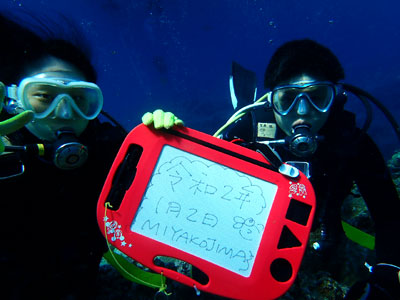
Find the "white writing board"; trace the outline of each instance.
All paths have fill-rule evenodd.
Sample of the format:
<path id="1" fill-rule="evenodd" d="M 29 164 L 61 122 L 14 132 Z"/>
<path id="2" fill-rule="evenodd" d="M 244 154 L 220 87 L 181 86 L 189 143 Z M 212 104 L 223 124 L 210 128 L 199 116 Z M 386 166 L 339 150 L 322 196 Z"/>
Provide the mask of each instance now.
<path id="1" fill-rule="evenodd" d="M 162 150 L 136 215 L 131 225 L 132 231 L 196 256 L 241 275 L 246 277 L 250 276 L 251 272 L 264 230 L 277 190 L 277 185 L 181 150 L 166 144 Z"/>

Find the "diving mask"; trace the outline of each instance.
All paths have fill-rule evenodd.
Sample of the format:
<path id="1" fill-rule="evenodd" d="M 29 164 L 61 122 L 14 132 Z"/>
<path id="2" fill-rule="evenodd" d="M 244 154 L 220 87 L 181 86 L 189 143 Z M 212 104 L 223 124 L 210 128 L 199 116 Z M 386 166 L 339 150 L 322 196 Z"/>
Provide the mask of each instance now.
<path id="1" fill-rule="evenodd" d="M 16 100 L 19 107 L 25 110 L 32 110 L 35 114 L 35 119 L 44 119 L 54 112 L 58 118 L 69 118 L 68 114 L 63 111 L 62 107 L 68 106 L 80 117 L 87 120 L 91 120 L 97 117 L 101 110 L 103 105 L 103 96 L 99 87 L 93 83 L 64 78 L 47 78 L 39 74 L 34 76 L 23 79 L 18 86 L 14 85 L 8 88 L 8 97 Z"/>
<path id="2" fill-rule="evenodd" d="M 274 111 L 281 116 L 285 116 L 291 112 L 297 103 L 302 104 L 302 101 L 308 101 L 318 112 L 326 112 L 330 109 L 336 94 L 336 87 L 330 82 L 319 82 L 314 81 L 310 82 L 300 82 L 288 85 L 279 86 L 271 91 L 271 100 Z"/>

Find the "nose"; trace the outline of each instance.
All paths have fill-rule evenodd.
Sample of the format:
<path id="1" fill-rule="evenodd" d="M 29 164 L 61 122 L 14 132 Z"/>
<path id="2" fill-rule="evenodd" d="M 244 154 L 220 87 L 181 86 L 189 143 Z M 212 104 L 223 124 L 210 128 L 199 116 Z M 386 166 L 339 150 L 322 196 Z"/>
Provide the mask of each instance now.
<path id="1" fill-rule="evenodd" d="M 74 115 L 72 105 L 71 107 L 70 101 L 67 100 L 69 99 L 63 98 L 58 104 L 55 109 L 55 117 L 61 119 L 72 119 L 73 115 Z"/>
<path id="2" fill-rule="evenodd" d="M 307 97 L 303 96 L 301 96 L 299 100 L 298 98 L 297 114 L 300 115 L 305 115 L 309 113 L 310 105 L 308 100 Z"/>

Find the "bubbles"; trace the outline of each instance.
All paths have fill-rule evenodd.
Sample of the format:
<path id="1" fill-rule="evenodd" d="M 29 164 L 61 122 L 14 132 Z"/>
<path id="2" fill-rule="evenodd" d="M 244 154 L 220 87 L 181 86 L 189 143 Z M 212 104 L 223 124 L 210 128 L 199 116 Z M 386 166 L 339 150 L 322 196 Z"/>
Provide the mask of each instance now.
<path id="1" fill-rule="evenodd" d="M 274 21 L 272 20 L 268 22 L 268 25 L 273 28 L 276 29 L 277 27 Z"/>

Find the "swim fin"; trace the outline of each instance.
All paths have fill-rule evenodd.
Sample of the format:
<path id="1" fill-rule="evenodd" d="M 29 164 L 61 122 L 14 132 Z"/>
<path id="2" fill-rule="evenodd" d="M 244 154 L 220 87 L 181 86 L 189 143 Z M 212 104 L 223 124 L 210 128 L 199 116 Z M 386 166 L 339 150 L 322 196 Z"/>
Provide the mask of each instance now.
<path id="1" fill-rule="evenodd" d="M 249 104 L 251 104 L 255 101 L 257 89 L 257 80 L 256 73 L 250 70 L 246 69 L 235 61 L 232 61 L 232 72 L 229 79 L 230 91 L 233 108 L 236 110 Z"/>

